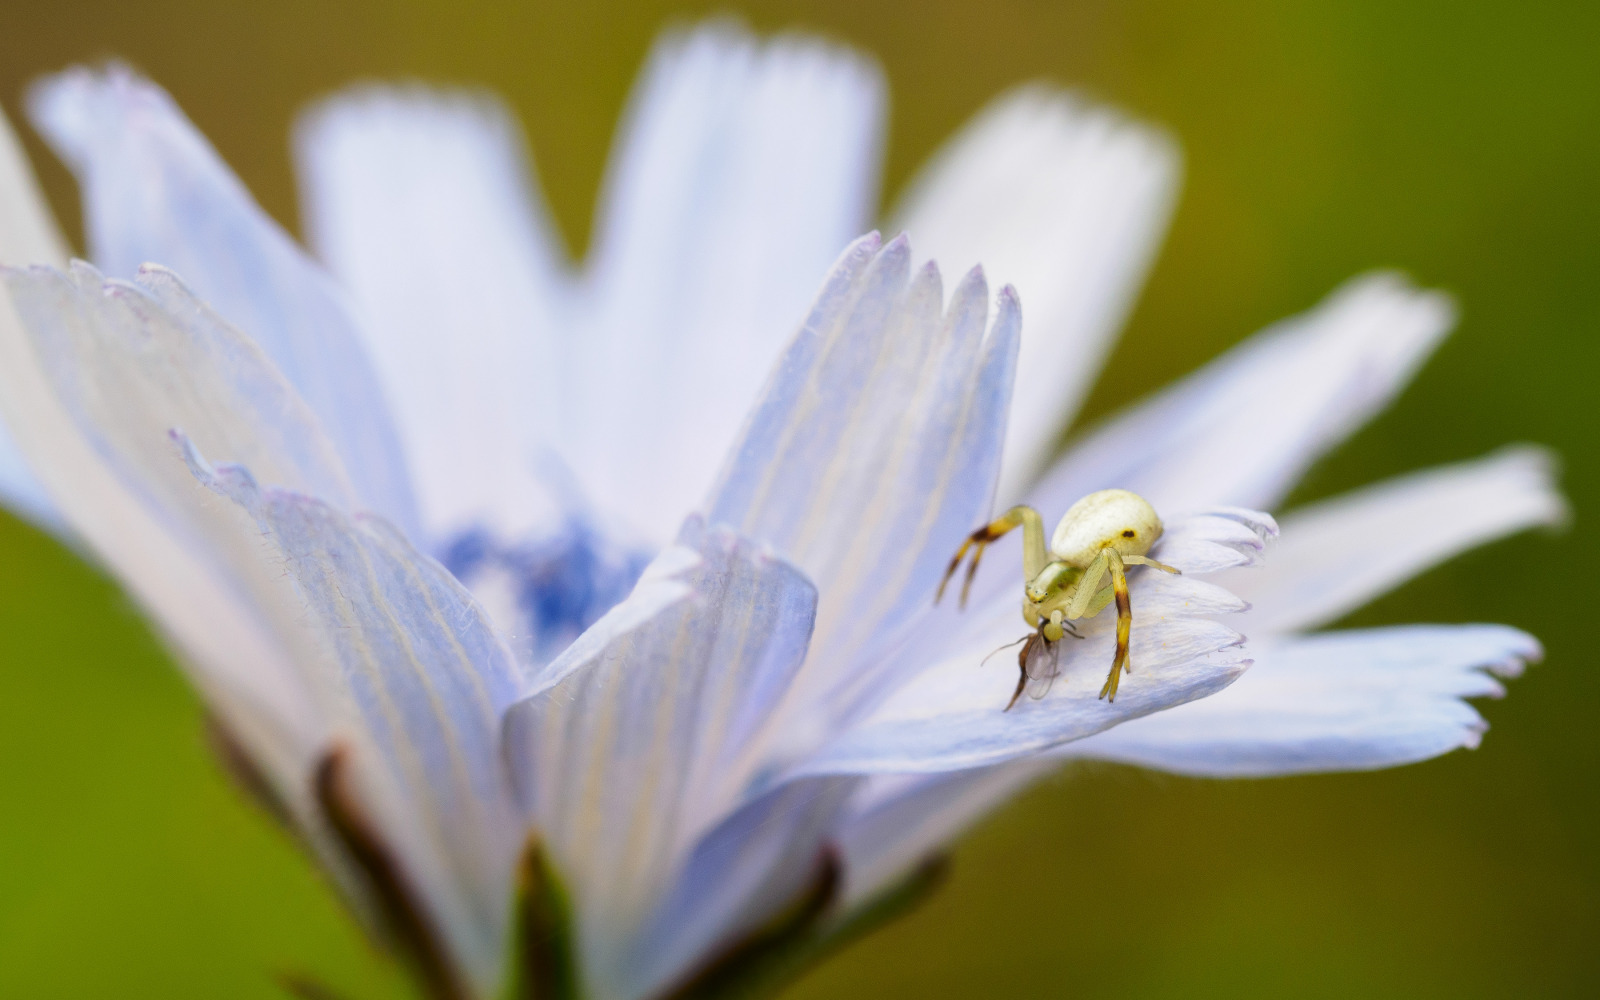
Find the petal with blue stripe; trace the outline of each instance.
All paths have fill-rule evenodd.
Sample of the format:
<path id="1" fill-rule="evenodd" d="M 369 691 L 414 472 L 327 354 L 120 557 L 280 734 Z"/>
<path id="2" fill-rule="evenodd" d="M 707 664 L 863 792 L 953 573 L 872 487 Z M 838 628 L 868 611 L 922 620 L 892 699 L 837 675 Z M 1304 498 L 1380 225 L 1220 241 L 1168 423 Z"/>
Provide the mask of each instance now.
<path id="1" fill-rule="evenodd" d="M 92 258 L 110 275 L 130 280 L 145 263 L 160 264 L 181 274 L 198 295 L 257 342 L 311 408 L 340 453 L 364 507 L 382 513 L 411 534 L 419 528 L 406 461 L 381 388 L 349 306 L 332 281 L 261 208 L 165 92 L 119 65 L 99 72 L 78 68 L 41 81 L 30 94 L 30 110 L 36 125 L 79 177 Z"/>

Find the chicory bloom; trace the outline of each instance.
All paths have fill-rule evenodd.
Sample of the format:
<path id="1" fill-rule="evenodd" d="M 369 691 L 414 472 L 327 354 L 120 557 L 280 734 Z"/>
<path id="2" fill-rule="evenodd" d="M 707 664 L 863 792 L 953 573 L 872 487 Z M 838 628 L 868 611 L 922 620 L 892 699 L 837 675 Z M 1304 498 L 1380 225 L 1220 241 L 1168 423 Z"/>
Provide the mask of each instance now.
<path id="1" fill-rule="evenodd" d="M 667 37 L 652 56 L 623 127 L 588 260 L 568 260 L 537 197 L 530 160 L 506 111 L 484 94 L 365 87 L 311 110 L 296 133 L 312 256 L 272 222 L 163 92 L 123 68 L 68 71 L 33 92 L 33 120 L 80 179 L 93 266 L 70 264 L 8 133 L 0 147 L 0 259 L 9 307 L 0 311 L 0 489 L 9 505 L 100 561 L 144 607 L 212 708 L 234 764 L 299 833 L 373 930 L 398 946 L 436 996 L 493 996 L 510 973 L 530 995 L 624 998 L 701 995 L 783 974 L 920 886 L 926 861 L 975 817 L 1065 757 L 1092 757 L 1205 776 L 1265 775 L 1390 766 L 1476 744 L 1484 723 L 1467 703 L 1540 654 L 1533 638 L 1497 625 L 1311 632 L 1462 548 L 1562 516 L 1546 457 L 1528 448 L 1406 478 L 1292 513 L 1264 569 L 1274 509 L 1308 466 L 1392 399 L 1451 325 L 1450 303 L 1388 274 L 1362 278 L 1098 428 L 1051 462 L 1052 443 L 1087 391 L 1165 227 L 1179 169 L 1163 134 L 1046 87 L 1004 95 L 931 162 L 890 218 L 900 238 L 852 237 L 871 226 L 883 102 L 878 72 L 860 56 L 800 37 L 762 43 L 721 24 Z M 1167 520 L 1154 556 L 1184 574 L 1133 573 L 1133 669 L 1114 703 L 1097 697 L 1113 643 L 1111 615 L 1085 621 L 1049 694 L 1002 712 L 1015 676 L 982 659 L 1020 633 L 1016 549 L 997 544 L 967 613 L 931 604 L 942 569 L 961 539 L 1001 504 L 1026 501 L 1055 517 L 1082 494 L 1113 486 L 1140 492 Z"/>

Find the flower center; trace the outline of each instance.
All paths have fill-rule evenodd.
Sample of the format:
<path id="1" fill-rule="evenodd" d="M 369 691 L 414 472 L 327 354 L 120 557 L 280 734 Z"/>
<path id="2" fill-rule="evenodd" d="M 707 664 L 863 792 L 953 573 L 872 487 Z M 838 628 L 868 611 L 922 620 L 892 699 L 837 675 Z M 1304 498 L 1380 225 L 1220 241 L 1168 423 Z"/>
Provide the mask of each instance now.
<path id="1" fill-rule="evenodd" d="M 581 633 L 628 595 L 654 553 L 615 543 L 583 519 L 574 516 L 553 532 L 507 544 L 482 528 L 461 532 L 444 549 L 439 559 L 483 604 L 525 668 L 535 668 L 555 658 Z"/>

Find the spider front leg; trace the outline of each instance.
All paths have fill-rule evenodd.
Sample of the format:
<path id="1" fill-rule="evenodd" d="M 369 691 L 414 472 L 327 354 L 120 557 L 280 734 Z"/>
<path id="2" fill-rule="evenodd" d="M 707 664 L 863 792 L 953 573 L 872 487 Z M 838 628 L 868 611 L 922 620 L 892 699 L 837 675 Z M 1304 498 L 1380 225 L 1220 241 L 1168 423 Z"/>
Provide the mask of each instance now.
<path id="1" fill-rule="evenodd" d="M 1131 628 L 1131 602 L 1129 597 L 1123 556 L 1114 548 L 1108 547 L 1101 550 L 1082 577 L 1066 611 L 1067 618 L 1075 620 L 1093 616 L 1108 604 L 1107 591 L 1111 600 L 1115 601 L 1118 613 L 1116 650 L 1112 667 L 1100 694 L 1101 698 L 1114 701 L 1121 675 L 1124 671 L 1131 672 L 1128 653 Z M 1100 581 L 1109 573 L 1111 577 L 1111 587 L 1100 588 Z M 1144 562 L 1143 557 L 1135 557 Z"/>
<path id="2" fill-rule="evenodd" d="M 1018 526 L 1024 528 L 1024 569 L 1025 583 L 1034 580 L 1049 562 L 1043 522 L 1037 511 L 1024 504 L 1012 508 L 999 518 L 973 532 L 962 544 L 949 564 L 936 592 L 935 604 L 939 603 L 948 584 L 971 548 L 973 555 L 964 579 L 959 606 L 965 608 L 979 563 L 987 546 Z"/>

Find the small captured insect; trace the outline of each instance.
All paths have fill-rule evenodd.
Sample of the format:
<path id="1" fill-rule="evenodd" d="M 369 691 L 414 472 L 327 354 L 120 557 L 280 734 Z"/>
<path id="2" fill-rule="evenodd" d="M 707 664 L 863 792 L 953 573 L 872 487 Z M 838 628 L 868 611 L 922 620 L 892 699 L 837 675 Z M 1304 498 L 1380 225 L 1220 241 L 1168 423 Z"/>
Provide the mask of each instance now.
<path id="1" fill-rule="evenodd" d="M 1094 617 L 1115 600 L 1118 618 L 1115 657 L 1099 697 L 1114 701 L 1121 673 L 1131 671 L 1128 654 L 1132 615 L 1125 567 L 1140 564 L 1177 575 L 1180 571 L 1145 556 L 1164 531 L 1161 520 L 1149 502 L 1131 491 L 1112 489 L 1095 492 L 1078 501 L 1062 516 L 1046 549 L 1043 521 L 1036 509 L 1016 505 L 998 519 L 972 533 L 953 557 L 934 597 L 936 605 L 970 549 L 973 554 L 962 587 L 960 606 L 964 609 L 984 548 L 1020 525 L 1024 530 L 1023 566 L 1025 589 L 1021 613 L 1033 632 L 1024 637 L 1018 659 L 1020 678 L 1006 711 L 1011 709 L 1026 689 L 1034 700 L 1044 697 L 1058 673 L 1059 642 L 1066 636 L 1082 639 L 1071 623 Z"/>

